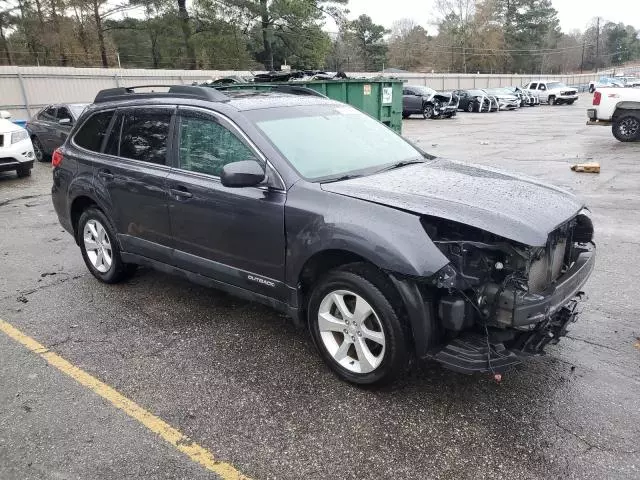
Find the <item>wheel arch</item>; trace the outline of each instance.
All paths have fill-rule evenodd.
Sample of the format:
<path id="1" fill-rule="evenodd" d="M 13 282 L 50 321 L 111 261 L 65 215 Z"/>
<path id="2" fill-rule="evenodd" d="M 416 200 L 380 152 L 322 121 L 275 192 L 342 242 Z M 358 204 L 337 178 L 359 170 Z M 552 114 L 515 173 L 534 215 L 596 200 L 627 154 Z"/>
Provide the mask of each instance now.
<path id="1" fill-rule="evenodd" d="M 348 250 L 340 249 L 331 249 L 318 252 L 310 257 L 305 263 L 299 277 L 300 311 L 299 322 L 307 323 L 307 304 L 311 294 L 313 286 L 322 276 L 330 271 L 343 266 L 350 265 L 358 266 L 360 270 L 368 271 L 375 275 L 374 283 L 390 296 L 390 300 L 407 327 L 412 348 L 419 358 L 425 358 L 430 348 L 434 343 L 436 334 L 435 317 L 433 310 L 433 305 L 421 292 L 417 282 L 410 278 L 380 269 L 375 263 L 360 255 Z"/>
<path id="2" fill-rule="evenodd" d="M 90 207 L 94 207 L 101 211 L 104 215 L 108 217 L 107 211 L 102 203 L 89 192 L 84 189 L 76 192 L 69 200 L 69 217 L 73 231 L 74 238 L 78 243 L 78 222 L 83 212 Z"/>
<path id="3" fill-rule="evenodd" d="M 315 281 L 331 270 L 351 263 L 363 263 L 375 266 L 375 263 L 369 259 L 348 249 L 330 248 L 329 249 L 321 250 L 310 256 L 303 264 L 298 275 L 298 286 L 303 298 L 307 298 Z"/>
<path id="4" fill-rule="evenodd" d="M 640 101 L 622 101 L 617 104 L 613 114 L 612 118 L 615 118 L 629 111 L 634 111 L 640 116 Z"/>

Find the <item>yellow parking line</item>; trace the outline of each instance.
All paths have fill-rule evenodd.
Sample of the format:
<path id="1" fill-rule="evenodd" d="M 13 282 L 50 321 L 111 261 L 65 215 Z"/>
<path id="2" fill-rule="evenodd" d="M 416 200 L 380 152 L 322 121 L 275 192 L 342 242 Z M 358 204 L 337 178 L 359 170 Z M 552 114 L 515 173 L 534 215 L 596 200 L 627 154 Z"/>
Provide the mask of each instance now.
<path id="1" fill-rule="evenodd" d="M 185 435 L 101 381 L 51 351 L 4 320 L 0 319 L 0 330 L 8 336 L 44 359 L 50 364 L 82 385 L 90 389 L 165 440 L 192 460 L 218 475 L 224 480 L 250 480 L 229 463 L 215 460 L 214 456 L 206 449 L 191 440 Z"/>

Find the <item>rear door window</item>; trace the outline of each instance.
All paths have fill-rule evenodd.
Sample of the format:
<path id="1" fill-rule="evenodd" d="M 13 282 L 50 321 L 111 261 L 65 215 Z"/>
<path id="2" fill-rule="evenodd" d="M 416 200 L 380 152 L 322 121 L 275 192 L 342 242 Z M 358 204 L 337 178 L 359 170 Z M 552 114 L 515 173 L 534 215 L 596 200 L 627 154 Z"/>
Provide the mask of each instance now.
<path id="1" fill-rule="evenodd" d="M 537 83 L 531 83 L 528 88 L 531 89 L 536 89 L 537 87 Z"/>
<path id="2" fill-rule="evenodd" d="M 108 110 L 95 113 L 83 124 L 74 136 L 74 143 L 81 147 L 94 152 L 100 152 L 102 144 L 108 129 L 113 114 L 113 110 Z"/>
<path id="3" fill-rule="evenodd" d="M 50 106 L 46 108 L 38 115 L 38 120 L 49 121 L 56 121 L 56 107 L 54 106 Z"/>
<path id="4" fill-rule="evenodd" d="M 69 120 L 69 124 L 73 122 L 73 119 L 70 112 L 69 111 L 66 107 L 59 107 L 57 110 L 56 117 L 57 121 L 59 121 L 65 119 Z"/>
<path id="5" fill-rule="evenodd" d="M 116 156 L 119 156 L 120 138 L 122 128 L 123 116 L 121 112 L 118 112 L 112 126 L 110 135 L 107 141 L 104 151 L 105 154 Z"/>
<path id="6" fill-rule="evenodd" d="M 167 109 L 154 108 L 126 111 L 123 115 L 119 148 L 119 156 L 130 159 L 163 165 L 167 164 L 168 141 L 172 111 Z"/>

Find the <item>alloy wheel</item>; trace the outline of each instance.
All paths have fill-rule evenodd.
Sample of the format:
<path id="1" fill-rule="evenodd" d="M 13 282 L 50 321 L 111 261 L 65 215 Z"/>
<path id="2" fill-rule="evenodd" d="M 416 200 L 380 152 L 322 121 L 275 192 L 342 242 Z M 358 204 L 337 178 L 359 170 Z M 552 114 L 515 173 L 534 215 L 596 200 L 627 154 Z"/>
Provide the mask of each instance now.
<path id="1" fill-rule="evenodd" d="M 350 372 L 362 374 L 370 373 L 380 366 L 385 354 L 385 335 L 380 319 L 370 304 L 358 294 L 347 290 L 336 290 L 329 293 L 323 298 L 318 311 L 318 324 L 320 336 L 324 347 L 334 361 Z"/>
<path id="2" fill-rule="evenodd" d="M 83 239 L 86 252 L 88 258 L 94 268 L 101 273 L 105 273 L 109 271 L 113 264 L 113 251 L 110 239 L 105 228 L 98 220 L 90 219 L 85 225 L 83 232 Z"/>
<path id="3" fill-rule="evenodd" d="M 35 137 L 32 142 L 35 157 L 38 162 L 42 162 L 44 158 L 44 153 L 42 147 L 39 140 Z"/>
<path id="4" fill-rule="evenodd" d="M 640 133 L 640 120 L 634 117 L 628 117 L 623 120 L 619 123 L 618 130 L 621 136 L 627 138 L 632 139 L 637 137 Z"/>

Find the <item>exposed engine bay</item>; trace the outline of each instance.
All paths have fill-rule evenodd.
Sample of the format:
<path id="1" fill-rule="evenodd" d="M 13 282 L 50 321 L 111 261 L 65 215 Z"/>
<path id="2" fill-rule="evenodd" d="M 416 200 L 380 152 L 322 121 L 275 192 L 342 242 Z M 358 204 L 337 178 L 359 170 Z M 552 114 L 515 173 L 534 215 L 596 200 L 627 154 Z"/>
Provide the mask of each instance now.
<path id="1" fill-rule="evenodd" d="M 549 236 L 545 246 L 530 246 L 519 244 L 473 227 L 435 218 L 423 218 L 423 226 L 450 263 L 430 280 L 439 293 L 434 301 L 442 342 L 445 346 L 434 358 L 457 371 L 493 371 L 518 363 L 517 354 L 539 354 L 550 341 L 555 343 L 566 334 L 568 324 L 576 320 L 578 302 L 582 296 L 580 289 L 589 277 L 595 263 L 595 249 L 593 243 L 593 227 L 588 211 L 584 210 L 574 218 L 556 228 Z"/>

